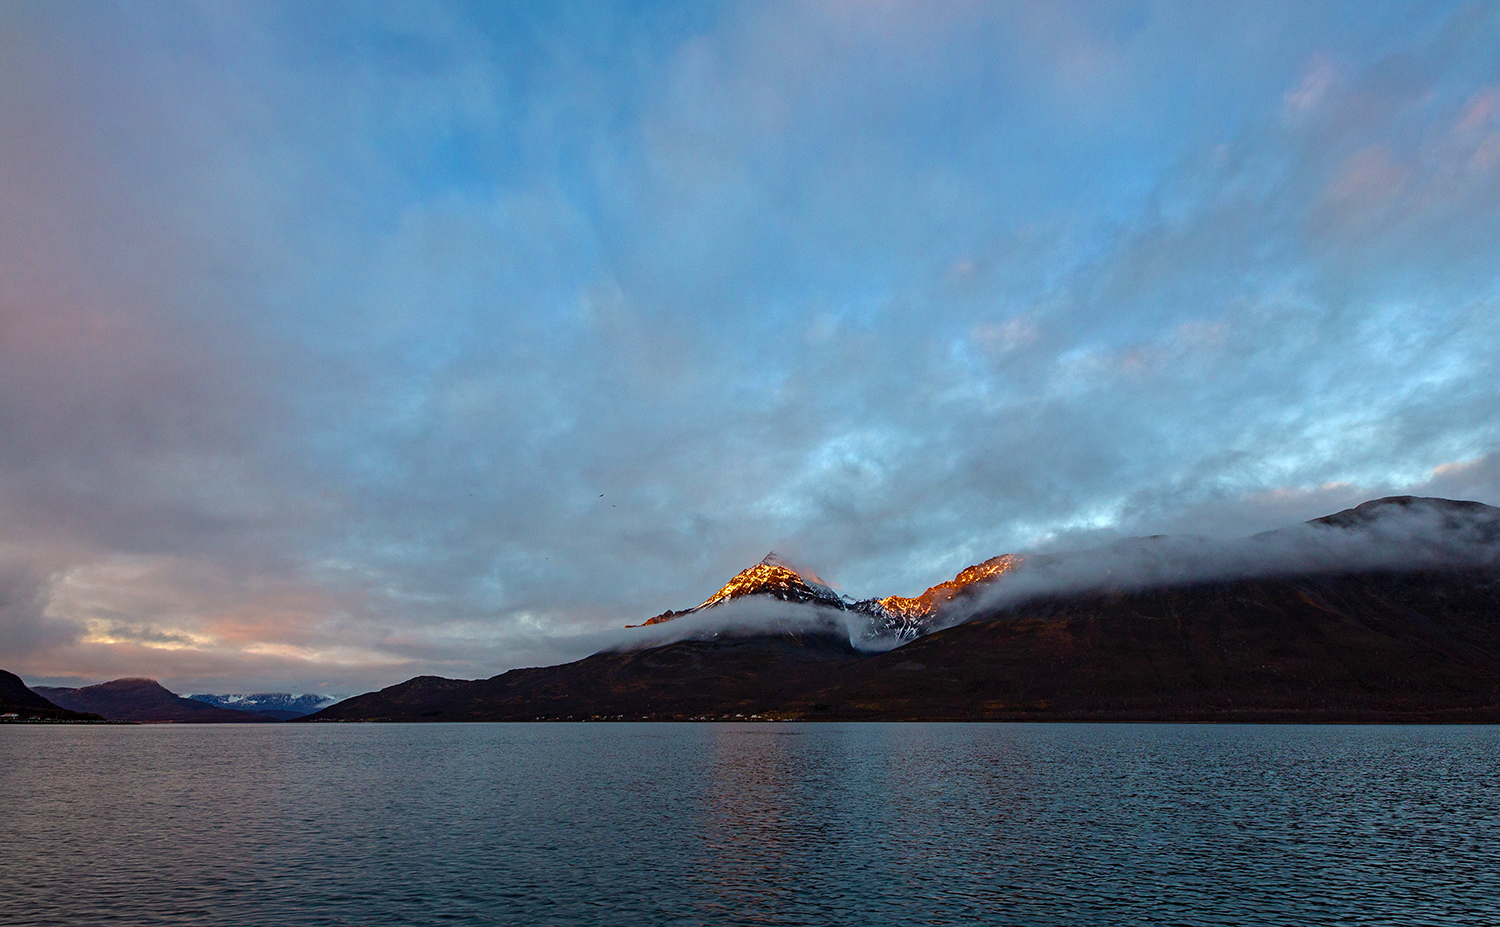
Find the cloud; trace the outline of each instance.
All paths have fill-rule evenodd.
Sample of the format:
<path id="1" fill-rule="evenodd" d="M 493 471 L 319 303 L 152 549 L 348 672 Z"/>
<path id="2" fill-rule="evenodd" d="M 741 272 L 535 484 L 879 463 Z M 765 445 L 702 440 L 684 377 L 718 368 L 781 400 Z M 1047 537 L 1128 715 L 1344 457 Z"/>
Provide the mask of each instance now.
<path id="1" fill-rule="evenodd" d="M 1500 564 L 1500 510 L 1471 504 L 1461 508 L 1448 501 L 1408 497 L 1396 502 L 1377 502 L 1343 513 L 1339 519 L 1301 523 L 1244 538 L 1225 540 L 1184 535 L 1135 538 L 1089 550 L 1031 556 L 981 592 L 966 610 L 947 615 L 948 623 L 958 623 L 978 613 L 1001 609 L 1040 597 L 1083 593 L 1120 592 L 1253 578 L 1375 571 L 1410 572 L 1432 569 L 1493 569 Z"/>
<path id="2" fill-rule="evenodd" d="M 1295 88 L 1289 89 L 1283 94 L 1286 116 L 1290 119 L 1300 118 L 1310 113 L 1319 105 L 1338 80 L 1337 68 L 1326 57 L 1318 55 L 1310 62 L 1301 81 Z"/>
<path id="3" fill-rule="evenodd" d="M 1491 499 L 1500 498 L 1500 451 L 1472 459 L 1441 464 L 1434 468 L 1429 479 L 1417 487 L 1419 494 L 1458 499 Z"/>
<path id="4" fill-rule="evenodd" d="M 28 578 L 10 669 L 56 676 L 155 674 L 193 690 L 383 685 L 424 671 L 473 677 L 568 652 L 568 641 L 697 602 L 768 549 L 792 550 L 855 596 L 916 592 L 996 553 L 1062 548 L 1166 529 L 1224 536 L 1278 526 L 1413 486 L 1500 502 L 1487 465 L 1499 446 L 1496 388 L 1496 14 L 1483 5 L 1348 18 L 1337 9 L 891 5 L 873 9 L 826 4 L 538 11 L 347 8 L 314 18 L 298 7 L 16 8 L 0 27 L 0 515 Z"/>
<path id="5" fill-rule="evenodd" d="M 0 659 L 11 665 L 17 665 L 33 655 L 70 644 L 84 631 L 76 621 L 50 616 L 46 613 L 48 578 L 38 565 L 15 559 L 0 560 Z"/>

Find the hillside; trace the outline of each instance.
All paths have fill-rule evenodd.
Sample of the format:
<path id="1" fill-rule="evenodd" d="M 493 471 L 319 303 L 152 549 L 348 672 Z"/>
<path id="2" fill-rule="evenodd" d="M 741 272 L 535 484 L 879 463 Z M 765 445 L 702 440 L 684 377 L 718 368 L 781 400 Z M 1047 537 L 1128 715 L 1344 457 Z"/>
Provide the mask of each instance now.
<path id="1" fill-rule="evenodd" d="M 277 719 L 240 711 L 221 708 L 175 695 L 154 680 L 139 678 L 125 678 L 82 688 L 37 687 L 34 691 L 60 706 L 75 711 L 94 713 L 110 720 L 152 723 L 179 722 L 202 723 L 275 723 Z"/>
<path id="2" fill-rule="evenodd" d="M 15 714 L 21 720 L 77 721 L 103 720 L 97 715 L 68 710 L 31 691 L 19 677 L 0 669 L 0 716 Z"/>
<path id="3" fill-rule="evenodd" d="M 496 720 L 766 716 L 839 719 L 986 719 L 1500 721 L 1500 512 L 1485 505 L 1398 497 L 1239 542 L 1217 543 L 1195 538 L 1141 538 L 1081 553 L 996 558 L 923 595 L 935 615 L 944 607 L 956 623 L 884 652 L 866 652 L 836 633 L 700 634 L 698 638 L 593 656 L 562 666 L 516 670 L 487 680 L 466 681 L 424 677 L 338 703 L 310 720 Z"/>
<path id="4" fill-rule="evenodd" d="M 752 637 L 685 641 L 628 653 L 604 653 L 564 666 L 519 670 L 475 682 L 423 677 L 332 706 L 310 720 L 498 720 L 770 716 L 787 718 L 886 720 L 1149 720 L 1500 721 L 1500 577 L 1490 574 L 1428 572 L 1239 580 L 1133 593 L 1050 598 L 994 612 L 883 654 L 864 655 L 835 638 Z"/>

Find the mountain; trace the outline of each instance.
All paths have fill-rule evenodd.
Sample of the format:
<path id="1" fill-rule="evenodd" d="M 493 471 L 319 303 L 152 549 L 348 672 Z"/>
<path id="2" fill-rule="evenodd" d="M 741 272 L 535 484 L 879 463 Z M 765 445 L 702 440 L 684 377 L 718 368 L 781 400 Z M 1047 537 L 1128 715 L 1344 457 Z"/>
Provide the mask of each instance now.
<path id="1" fill-rule="evenodd" d="M 1500 509 L 1476 502 L 1408 496 L 1392 496 L 1366 502 L 1353 508 L 1306 522 L 1311 526 L 1347 529 L 1367 528 L 1393 519 L 1423 520 L 1437 524 L 1446 532 L 1474 531 L 1477 539 L 1488 544 L 1500 540 Z"/>
<path id="2" fill-rule="evenodd" d="M 125 678 L 82 688 L 36 687 L 33 691 L 60 706 L 73 711 L 92 712 L 110 720 L 142 722 L 239 723 L 273 722 L 277 719 L 247 712 L 224 709 L 175 695 L 154 680 L 141 678 Z"/>
<path id="3" fill-rule="evenodd" d="M 0 716 L 15 715 L 17 720 L 86 721 L 104 719 L 97 715 L 67 710 L 30 690 L 19 677 L 0 669 Z"/>
<path id="4" fill-rule="evenodd" d="M 602 653 L 562 666 L 515 670 L 488 680 L 468 681 L 426 676 L 341 702 L 298 721 L 517 721 L 598 718 L 661 718 L 686 719 L 754 714 L 797 699 L 808 678 L 861 657 L 844 633 L 792 634 L 681 641 L 667 646 L 623 653 Z"/>
<path id="5" fill-rule="evenodd" d="M 758 563 L 734 576 L 719 590 L 698 606 L 678 611 L 667 611 L 640 624 L 626 627 L 650 626 L 715 607 L 725 603 L 750 596 L 766 596 L 779 601 L 813 605 L 838 610 L 846 610 L 852 602 L 824 584 L 814 575 L 804 575 L 782 559 L 773 551 Z"/>
<path id="6" fill-rule="evenodd" d="M 305 720 L 453 720 L 775 718 L 882 720 L 1500 721 L 1500 510 L 1474 503 L 1395 497 L 1241 541 L 1215 542 L 1200 538 L 1140 538 L 1080 553 L 993 558 L 907 602 L 943 617 L 944 624 L 884 653 L 861 650 L 834 627 L 802 633 L 747 634 L 707 631 L 692 639 L 623 652 L 604 652 L 564 666 L 521 669 L 476 682 L 425 676 L 331 706 Z M 745 596 L 786 592 L 789 608 L 827 604 L 814 583 L 782 564 L 762 562 L 724 587 Z"/>
<path id="7" fill-rule="evenodd" d="M 187 698 L 217 707 L 256 714 L 285 721 L 313 713 L 336 701 L 332 696 L 309 694 L 295 696 L 289 693 L 258 693 L 254 694 L 190 694 Z"/>
<path id="8" fill-rule="evenodd" d="M 773 551 L 757 564 L 737 574 L 717 592 L 700 605 L 678 611 L 668 611 L 631 627 L 650 626 L 704 611 L 729 602 L 754 596 L 855 614 L 864 619 L 865 630 L 860 636 L 862 643 L 879 647 L 881 642 L 899 643 L 911 640 L 933 629 L 952 602 L 965 598 L 977 584 L 985 583 L 1020 565 L 1022 558 L 1017 555 L 1003 555 L 966 569 L 952 580 L 930 588 L 916 598 L 892 596 L 857 601 L 834 591 L 813 574 L 800 571 L 782 559 Z"/>
<path id="9" fill-rule="evenodd" d="M 1146 590 L 1049 596 L 997 609 L 896 650 L 849 663 L 803 693 L 799 712 L 818 702 L 843 718 L 1154 720 L 1500 721 L 1500 572 L 1454 570 L 1409 572 L 1386 571 L 1209 581 Z"/>
<path id="10" fill-rule="evenodd" d="M 878 608 L 886 617 L 878 629 L 903 641 L 911 640 L 943 624 L 945 617 L 973 602 L 986 586 L 1024 565 L 1027 559 L 1020 554 L 1004 554 L 961 570 L 953 579 L 931 587 L 915 598 L 892 596 L 868 601 L 871 612 Z"/>

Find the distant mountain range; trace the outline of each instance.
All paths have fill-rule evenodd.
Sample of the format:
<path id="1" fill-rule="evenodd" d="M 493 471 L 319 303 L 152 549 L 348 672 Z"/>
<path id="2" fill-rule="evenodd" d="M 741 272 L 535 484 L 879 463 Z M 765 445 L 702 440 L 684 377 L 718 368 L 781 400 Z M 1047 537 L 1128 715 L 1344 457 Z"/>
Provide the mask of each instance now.
<path id="1" fill-rule="evenodd" d="M 742 572 L 699 606 L 650 618 L 636 648 L 600 653 L 568 665 L 518 670 L 475 682 L 424 676 L 330 706 L 304 720 L 688 719 L 692 718 L 1152 720 L 1500 721 L 1500 510 L 1477 503 L 1395 496 L 1289 528 L 1228 542 L 1191 537 L 1136 538 L 1085 552 L 994 557 L 915 597 L 851 600 L 773 555 Z M 737 602 L 783 618 L 757 631 L 729 618 Z M 662 641 L 680 623 L 683 639 Z"/>
<path id="2" fill-rule="evenodd" d="M 80 688 L 50 687 L 35 687 L 32 691 L 63 708 L 80 712 L 90 712 L 111 720 L 155 723 L 176 722 L 203 723 L 240 723 L 275 722 L 281 719 L 253 713 L 222 708 L 192 699 L 177 696 L 154 680 L 141 678 L 126 678 Z"/>
<path id="3" fill-rule="evenodd" d="M 333 697 L 313 694 L 293 695 L 289 693 L 259 693 L 255 694 L 191 694 L 188 698 L 221 708 L 256 714 L 283 720 L 289 720 L 313 713 L 335 702 Z"/>
<path id="4" fill-rule="evenodd" d="M 79 688 L 40 686 L 28 689 L 19 677 L 0 670 L 0 714 L 42 720 L 104 720 L 149 723 L 260 723 L 289 720 L 310 714 L 337 701 L 331 696 L 276 693 L 177 696 L 152 679 L 126 678 Z"/>

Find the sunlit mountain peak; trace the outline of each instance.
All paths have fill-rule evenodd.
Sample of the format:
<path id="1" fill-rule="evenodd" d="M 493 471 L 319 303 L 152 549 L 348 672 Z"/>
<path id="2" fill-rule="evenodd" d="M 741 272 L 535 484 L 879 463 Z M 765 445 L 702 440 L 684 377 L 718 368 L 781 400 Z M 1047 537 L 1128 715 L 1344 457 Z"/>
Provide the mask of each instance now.
<path id="1" fill-rule="evenodd" d="M 1018 567 L 1023 559 L 1018 555 L 1002 555 L 965 569 L 953 579 L 928 589 L 919 597 L 888 596 L 857 601 L 836 591 L 810 570 L 793 566 L 772 550 L 758 563 L 740 572 L 700 605 L 680 611 L 668 611 L 645 621 L 642 625 L 655 625 L 748 596 L 766 596 L 785 602 L 804 604 L 857 613 L 865 617 L 869 627 L 860 639 L 906 641 L 922 635 L 940 624 L 943 610 L 954 600 L 973 596 L 979 588 Z"/>
<path id="2" fill-rule="evenodd" d="M 814 574 L 796 569 L 772 551 L 757 564 L 737 574 L 717 592 L 697 608 L 712 607 L 726 601 L 749 595 L 767 595 L 783 601 L 829 605 L 842 608 L 844 604 L 843 598 L 826 585 Z"/>

